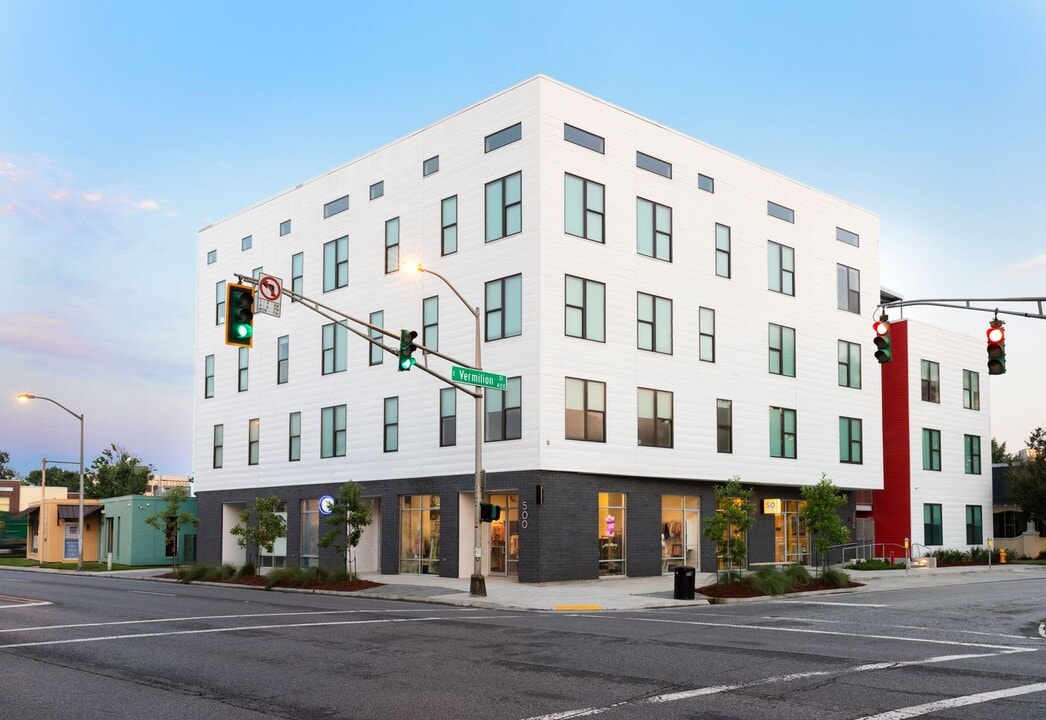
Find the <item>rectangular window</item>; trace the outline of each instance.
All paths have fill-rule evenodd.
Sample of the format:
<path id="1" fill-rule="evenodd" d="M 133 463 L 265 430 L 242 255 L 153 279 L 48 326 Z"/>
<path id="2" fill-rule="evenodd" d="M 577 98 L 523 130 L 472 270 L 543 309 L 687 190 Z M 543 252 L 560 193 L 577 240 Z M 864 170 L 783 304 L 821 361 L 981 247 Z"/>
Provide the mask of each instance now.
<path id="1" fill-rule="evenodd" d="M 303 251 L 292 255 L 291 287 L 291 291 L 298 295 L 302 295 L 304 290 L 303 285 Z M 294 303 L 294 297 L 290 298 Z"/>
<path id="2" fill-rule="evenodd" d="M 640 349 L 668 354 L 672 354 L 672 300 L 639 292 L 637 296 L 637 347 Z"/>
<path id="3" fill-rule="evenodd" d="M 489 442 L 516 439 L 521 439 L 521 377 L 508 377 L 507 390 L 503 391 L 491 389 L 485 389 L 485 395 L 486 421 L 485 426 L 485 440 Z"/>
<path id="4" fill-rule="evenodd" d="M 714 178 L 702 174 L 698 174 L 698 185 L 699 189 L 710 193 L 714 193 Z"/>
<path id="5" fill-rule="evenodd" d="M 215 379 L 215 357 L 213 354 L 205 356 L 205 375 L 204 398 L 210 398 L 214 397 Z"/>
<path id="6" fill-rule="evenodd" d="M 701 307 L 699 310 L 699 358 L 701 361 L 712 362 L 716 362 L 715 309 Z"/>
<path id="7" fill-rule="evenodd" d="M 214 264 L 217 260 L 217 249 L 207 252 L 207 265 Z"/>
<path id="8" fill-rule="evenodd" d="M 732 400 L 717 399 L 717 453 L 732 453 Z"/>
<path id="9" fill-rule="evenodd" d="M 289 335 L 278 337 L 277 348 L 277 384 L 286 384 L 289 380 Z"/>
<path id="10" fill-rule="evenodd" d="M 348 281 L 348 236 L 344 236 L 324 244 L 323 279 L 323 291 L 326 292 L 346 286 Z"/>
<path id="11" fill-rule="evenodd" d="M 923 428 L 922 433 L 922 446 L 923 470 L 941 471 L 941 435 L 940 430 Z"/>
<path id="12" fill-rule="evenodd" d="M 862 420 L 857 418 L 839 417 L 839 451 L 840 462 L 852 464 L 863 464 L 863 455 Z"/>
<path id="13" fill-rule="evenodd" d="M 300 556 L 300 567 L 304 569 L 319 567 L 320 516 L 317 498 L 300 500 L 301 518 Z"/>
<path id="14" fill-rule="evenodd" d="M 838 309 L 860 314 L 860 271 L 841 264 L 837 264 L 837 289 Z"/>
<path id="15" fill-rule="evenodd" d="M 768 246 L 768 286 L 771 291 L 793 296 L 795 295 L 794 280 L 794 248 L 769 241 Z"/>
<path id="16" fill-rule="evenodd" d="M 368 343 L 369 351 L 369 359 L 368 361 L 370 366 L 378 365 L 383 363 L 384 351 L 382 346 L 372 343 Z M 383 310 L 370 312 L 369 320 L 370 324 L 379 327 L 383 327 Z M 384 336 L 379 330 L 369 329 L 369 335 L 372 340 L 382 343 Z"/>
<path id="17" fill-rule="evenodd" d="M 439 156 L 438 155 L 428 159 L 423 162 L 423 177 L 426 177 L 439 171 Z"/>
<path id="18" fill-rule="evenodd" d="M 604 155 L 605 147 L 605 142 L 604 138 L 594 134 L 575 127 L 568 124 L 564 124 L 564 140 Z"/>
<path id="19" fill-rule="evenodd" d="M 715 228 L 715 271 L 717 276 L 727 278 L 731 278 L 731 227 L 716 223 Z"/>
<path id="20" fill-rule="evenodd" d="M 378 199 L 384 195 L 384 181 L 379 181 L 369 186 L 369 199 L 372 200 Z"/>
<path id="21" fill-rule="evenodd" d="M 241 239 L 241 251 L 245 251 L 252 248 L 253 241 L 252 236 L 249 235 Z"/>
<path id="22" fill-rule="evenodd" d="M 780 458 L 797 458 L 796 410 L 778 407 L 770 407 L 770 456 Z"/>
<path id="23" fill-rule="evenodd" d="M 385 222 L 385 273 L 388 274 L 399 270 L 400 218 L 396 217 Z"/>
<path id="24" fill-rule="evenodd" d="M 490 282 L 485 284 L 486 314 L 486 341 L 521 335 L 522 327 L 522 276 L 518 274 Z"/>
<path id="25" fill-rule="evenodd" d="M 596 442 L 605 442 L 605 383 L 567 377 L 565 381 L 565 435 L 566 439 Z"/>
<path id="26" fill-rule="evenodd" d="M 770 323 L 769 328 L 769 373 L 774 374 L 795 377 L 795 329 Z"/>
<path id="27" fill-rule="evenodd" d="M 522 135 L 522 123 L 516 123 L 516 124 L 486 136 L 484 140 L 484 152 L 488 153 L 504 146 L 520 140 Z"/>
<path id="28" fill-rule="evenodd" d="M 345 196 L 329 202 L 324 205 L 323 210 L 323 216 L 325 219 L 336 214 L 343 212 L 349 209 L 349 195 L 345 195 Z"/>
<path id="29" fill-rule="evenodd" d="M 260 446 L 260 418 L 249 419 L 248 459 L 248 465 L 257 465 L 259 462 Z"/>
<path id="30" fill-rule="evenodd" d="M 288 461 L 300 461 L 301 457 L 301 412 L 293 412 L 289 414 L 288 457 Z"/>
<path id="31" fill-rule="evenodd" d="M 837 227 L 836 230 L 836 240 L 855 246 L 859 246 L 859 235 L 850 231 Z"/>
<path id="32" fill-rule="evenodd" d="M 248 390 L 249 369 L 249 349 L 241 347 L 238 353 L 238 392 L 243 392 Z"/>
<path id="33" fill-rule="evenodd" d="M 768 201 L 767 206 L 768 215 L 772 216 L 790 223 L 794 223 L 794 212 L 793 210 L 770 201 Z"/>
<path id="34" fill-rule="evenodd" d="M 485 184 L 485 241 L 489 242 L 520 233 L 522 205 L 521 192 L 521 171 Z"/>
<path id="35" fill-rule="evenodd" d="M 216 283 L 216 306 L 215 325 L 223 325 L 225 321 L 226 295 L 226 282 L 223 280 Z"/>
<path id="36" fill-rule="evenodd" d="M 861 389 L 861 362 L 860 355 L 861 345 L 839 339 L 838 344 L 838 386 Z"/>
<path id="37" fill-rule="evenodd" d="M 383 449 L 385 453 L 398 451 L 398 426 L 399 422 L 398 413 L 398 397 L 390 397 L 384 399 L 383 444 Z"/>
<path id="38" fill-rule="evenodd" d="M 348 331 L 346 327 L 338 323 L 329 323 L 322 326 L 322 375 L 347 371 L 347 341 Z"/>
<path id="39" fill-rule="evenodd" d="M 280 223 L 279 228 L 279 234 L 281 237 L 290 234 L 291 230 L 291 220 L 289 219 Z"/>
<path id="40" fill-rule="evenodd" d="M 964 435 L 964 445 L 965 473 L 978 475 L 981 474 L 981 440 L 980 436 Z"/>
<path id="41" fill-rule="evenodd" d="M 938 546 L 943 544 L 942 507 L 940 504 L 924 504 L 924 544 L 928 546 Z"/>
<path id="42" fill-rule="evenodd" d="M 565 278 L 565 335 L 600 342 L 605 342 L 605 284 L 568 275 Z"/>
<path id="43" fill-rule="evenodd" d="M 259 280 L 263 272 L 263 267 L 256 267 L 252 272 L 252 278 L 255 280 Z"/>
<path id="44" fill-rule="evenodd" d="M 215 424 L 213 428 L 212 455 L 212 467 L 216 469 L 223 467 L 223 424 Z"/>
<path id="45" fill-rule="evenodd" d="M 456 388 L 442 388 L 439 395 L 440 411 L 439 441 L 441 447 L 456 446 Z"/>
<path id="46" fill-rule="evenodd" d="M 983 544 L 982 507 L 974 505 L 966 505 L 966 541 L 968 545 L 978 545 Z"/>
<path id="47" fill-rule="evenodd" d="M 638 388 L 637 392 L 638 410 L 638 446 L 673 448 L 673 393 L 668 391 Z"/>
<path id="48" fill-rule="evenodd" d="M 921 400 L 929 402 L 940 403 L 939 375 L 939 365 L 937 362 L 921 360 Z"/>
<path id="49" fill-rule="evenodd" d="M 636 156 L 636 165 L 637 167 L 662 176 L 668 178 L 672 178 L 672 164 L 641 152 L 637 151 Z"/>
<path id="50" fill-rule="evenodd" d="M 604 185 L 567 173 L 565 177 L 564 188 L 564 230 L 568 234 L 603 243 L 604 239 Z"/>
<path id="51" fill-rule="evenodd" d="M 443 199 L 441 206 L 441 255 L 449 255 L 457 252 L 458 246 L 458 236 L 457 195 Z"/>
<path id="52" fill-rule="evenodd" d="M 346 405 L 338 405 L 321 409 L 321 458 L 342 457 L 346 455 Z"/>
<path id="53" fill-rule="evenodd" d="M 422 345 L 430 349 L 435 350 L 439 350 L 439 300 L 438 296 L 435 296 L 423 299 L 423 320 Z"/>
<path id="54" fill-rule="evenodd" d="M 980 410 L 979 389 L 979 373 L 975 371 L 963 370 L 963 407 L 967 409 Z"/>
<path id="55" fill-rule="evenodd" d="M 670 262 L 672 261 L 672 208 L 641 198 L 637 198 L 637 252 L 642 255 Z"/>

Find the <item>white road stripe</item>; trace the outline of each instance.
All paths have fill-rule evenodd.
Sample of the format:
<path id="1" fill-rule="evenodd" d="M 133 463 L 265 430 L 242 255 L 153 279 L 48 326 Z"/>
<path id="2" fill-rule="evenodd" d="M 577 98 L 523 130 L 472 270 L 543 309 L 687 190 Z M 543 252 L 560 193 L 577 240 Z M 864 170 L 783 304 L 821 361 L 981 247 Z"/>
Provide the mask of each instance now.
<path id="1" fill-rule="evenodd" d="M 167 593 L 144 591 L 136 591 L 132 590 L 131 593 L 139 594 L 143 594 L 156 596 L 179 597 L 177 594 L 171 593 Z"/>
<path id="2" fill-rule="evenodd" d="M 1005 698 L 1046 691 L 1046 682 L 1035 684 L 957 697 L 899 709 L 861 718 L 858 720 L 905 720 L 941 710 L 967 706 Z"/>
<path id="3" fill-rule="evenodd" d="M 789 604 L 812 605 L 850 607 L 885 608 L 892 606 L 885 604 L 855 603 L 803 600 L 785 600 L 778 600 L 772 601 L 776 604 Z"/>

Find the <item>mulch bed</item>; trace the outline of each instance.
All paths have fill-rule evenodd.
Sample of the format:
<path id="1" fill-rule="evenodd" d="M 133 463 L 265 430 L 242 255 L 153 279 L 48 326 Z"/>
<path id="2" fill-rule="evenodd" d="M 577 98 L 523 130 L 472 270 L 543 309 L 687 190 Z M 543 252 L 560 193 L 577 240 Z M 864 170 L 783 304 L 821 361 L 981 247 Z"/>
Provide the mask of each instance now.
<path id="1" fill-rule="evenodd" d="M 289 585 L 285 583 L 277 583 L 274 587 L 293 587 L 299 589 L 336 591 L 341 592 L 352 592 L 381 586 L 384 584 L 356 578 L 337 581 L 308 583 L 297 585 Z M 260 587 L 266 586 L 266 576 L 256 575 L 253 576 L 236 577 L 206 581 L 234 585 L 242 585 Z M 167 573 L 159 577 L 174 579 L 180 579 L 175 573 Z"/>
<path id="2" fill-rule="evenodd" d="M 763 597 L 767 596 L 744 583 L 734 582 L 730 583 L 715 584 L 697 588 L 697 592 L 711 598 L 742 598 Z M 842 588 L 817 580 L 806 584 L 794 586 L 786 594 L 824 590 L 833 590 Z M 864 584 L 850 581 L 844 588 L 851 588 L 862 587 Z"/>

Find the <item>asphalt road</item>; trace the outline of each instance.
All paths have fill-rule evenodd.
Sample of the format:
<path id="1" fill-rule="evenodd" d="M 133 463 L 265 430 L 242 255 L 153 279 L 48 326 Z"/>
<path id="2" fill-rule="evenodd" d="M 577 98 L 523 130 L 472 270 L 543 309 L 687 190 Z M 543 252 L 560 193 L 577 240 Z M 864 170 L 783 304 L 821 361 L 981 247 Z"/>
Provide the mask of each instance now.
<path id="1" fill-rule="evenodd" d="M 0 629 L 0 716 L 90 720 L 106 718 L 255 720 L 265 718 L 440 719 L 558 720 L 572 717 L 641 718 L 884 720 L 924 717 L 954 720 L 1026 720 L 1046 717 L 1046 579 L 662 610 L 598 612 L 515 612 L 325 596 L 0 570 Z"/>

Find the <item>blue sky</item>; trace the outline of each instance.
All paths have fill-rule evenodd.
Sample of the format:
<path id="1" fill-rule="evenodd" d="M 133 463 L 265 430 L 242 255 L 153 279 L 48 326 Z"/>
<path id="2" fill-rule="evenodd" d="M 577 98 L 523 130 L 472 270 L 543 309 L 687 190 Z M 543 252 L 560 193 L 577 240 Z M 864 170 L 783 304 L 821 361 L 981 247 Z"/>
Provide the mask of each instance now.
<path id="1" fill-rule="evenodd" d="M 72 461 L 78 454 L 78 422 L 48 403 L 15 403 L 20 391 L 51 397 L 85 415 L 88 462 L 111 442 L 126 447 L 163 473 L 190 474 L 196 233 L 201 227 L 343 163 L 540 72 L 879 214 L 882 284 L 913 298 L 1046 296 L 1046 3 L 1034 1 L 858 2 L 498 2 L 394 3 L 145 2 L 0 0 L 0 264 L 7 278 L 0 288 L 0 445 L 21 473 L 39 467 L 40 457 Z M 1014 450 L 1046 419 L 1046 321 L 1015 317 L 1007 322 L 1008 374 L 991 380 L 993 434 Z M 989 315 L 971 312 L 910 309 L 905 315 L 982 337 Z"/>

